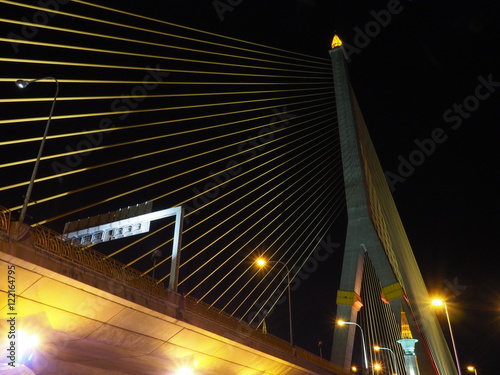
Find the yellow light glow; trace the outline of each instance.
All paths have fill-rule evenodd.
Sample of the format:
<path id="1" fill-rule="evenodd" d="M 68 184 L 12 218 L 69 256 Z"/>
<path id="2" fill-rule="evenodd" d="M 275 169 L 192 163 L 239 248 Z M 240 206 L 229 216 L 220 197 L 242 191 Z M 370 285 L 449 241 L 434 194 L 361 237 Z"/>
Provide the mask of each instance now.
<path id="1" fill-rule="evenodd" d="M 374 370 L 377 371 L 382 371 L 382 365 L 379 363 L 375 363 L 373 366 Z"/>
<path id="2" fill-rule="evenodd" d="M 18 357 L 20 362 L 25 361 L 29 361 L 30 360 L 34 350 L 39 346 L 39 337 L 36 335 L 30 335 L 24 331 L 20 330 L 18 333 L 19 341 L 19 353 Z"/>
<path id="3" fill-rule="evenodd" d="M 193 370 L 189 367 L 187 366 L 185 366 L 177 370 L 176 375 L 192 375 L 194 374 Z"/>
<path id="4" fill-rule="evenodd" d="M 357 367 L 356 366 L 352 366 L 351 369 L 351 371 L 355 373 L 356 371 L 357 373 Z"/>
<path id="5" fill-rule="evenodd" d="M 372 348 L 376 351 L 380 351 L 381 349 L 381 347 L 379 346 L 375 346 Z"/>
<path id="6" fill-rule="evenodd" d="M 332 41 L 331 47 L 332 49 L 338 47 L 342 46 L 342 42 L 340 38 L 335 34 Z"/>
<path id="7" fill-rule="evenodd" d="M 27 347 L 28 348 L 34 348 L 38 347 L 39 343 L 39 339 L 37 335 L 29 335 L 24 331 L 19 331 L 19 337 L 22 342 L 23 346 Z"/>
<path id="8" fill-rule="evenodd" d="M 256 262 L 258 266 L 262 267 L 265 266 L 266 262 L 267 264 L 266 260 L 265 260 L 261 258 L 259 258 Z"/>
<path id="9" fill-rule="evenodd" d="M 340 326 L 342 326 L 346 324 L 346 322 L 342 320 L 337 320 L 337 324 Z"/>
<path id="10" fill-rule="evenodd" d="M 467 370 L 471 372 L 475 371 L 475 367 L 473 366 L 467 366 Z"/>
<path id="11" fill-rule="evenodd" d="M 444 304 L 443 300 L 439 299 L 436 299 L 432 300 L 432 305 L 437 306 L 442 306 Z"/>

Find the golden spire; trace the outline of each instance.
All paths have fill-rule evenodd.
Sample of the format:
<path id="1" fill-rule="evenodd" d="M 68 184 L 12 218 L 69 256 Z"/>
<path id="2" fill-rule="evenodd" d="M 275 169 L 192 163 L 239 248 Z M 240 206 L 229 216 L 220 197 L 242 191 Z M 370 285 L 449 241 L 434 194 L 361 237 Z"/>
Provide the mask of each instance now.
<path id="1" fill-rule="evenodd" d="M 406 314 L 402 309 L 401 314 L 401 323 L 402 339 L 411 339 L 413 338 L 412 335 L 408 321 L 407 316 L 406 318 Z"/>
<path id="2" fill-rule="evenodd" d="M 334 49 L 334 48 L 342 46 L 342 42 L 340 38 L 335 34 L 332 41 L 331 48 Z"/>

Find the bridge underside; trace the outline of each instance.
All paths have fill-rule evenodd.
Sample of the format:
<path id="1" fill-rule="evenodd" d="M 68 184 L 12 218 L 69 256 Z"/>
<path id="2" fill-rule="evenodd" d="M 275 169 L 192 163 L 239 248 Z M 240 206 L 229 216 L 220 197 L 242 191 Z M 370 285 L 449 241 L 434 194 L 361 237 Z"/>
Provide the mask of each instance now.
<path id="1" fill-rule="evenodd" d="M 184 299 L 177 294 L 164 299 L 147 294 L 40 252 L 31 247 L 16 241 L 0 241 L 0 275 L 7 275 L 9 265 L 15 265 L 15 285 L 17 297 L 15 307 L 16 330 L 22 330 L 39 336 L 41 343 L 30 364 L 35 373 L 54 374 L 170 374 L 183 366 L 191 366 L 197 373 L 214 374 L 334 374 L 312 364 L 305 367 L 293 352 L 288 353 L 260 345 L 249 338 L 249 331 L 224 329 L 214 322 L 186 312 Z M 7 291 L 7 276 L 1 284 L 2 296 L 1 312 L 3 317 L 8 317 Z M 2 319 L 0 330 L 8 332 L 7 319 Z"/>

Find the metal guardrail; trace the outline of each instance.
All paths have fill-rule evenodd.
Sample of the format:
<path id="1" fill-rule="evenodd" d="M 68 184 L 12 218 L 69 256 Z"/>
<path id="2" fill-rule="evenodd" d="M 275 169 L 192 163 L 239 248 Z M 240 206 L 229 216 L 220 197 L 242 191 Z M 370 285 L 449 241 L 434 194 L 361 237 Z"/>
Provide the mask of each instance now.
<path id="1" fill-rule="evenodd" d="M 166 290 L 163 283 L 159 283 L 151 277 L 143 274 L 137 270 L 128 267 L 124 264 L 92 249 L 81 245 L 65 238 L 58 233 L 42 226 L 37 226 L 33 228 L 33 247 L 38 250 L 63 258 L 79 266 L 86 268 L 123 283 L 140 289 L 156 296 L 166 297 Z M 0 239 L 7 239 L 10 235 L 12 216 L 11 211 L 6 208 L 0 206 Z"/>
<path id="2" fill-rule="evenodd" d="M 10 232 L 11 215 L 11 211 L 5 208 L 0 206 L 0 239 L 8 237 Z"/>
<path id="3" fill-rule="evenodd" d="M 61 257 L 79 266 L 82 266 L 123 283 L 138 288 L 156 296 L 165 297 L 166 291 L 163 283 L 158 284 L 152 277 L 145 275 L 133 268 L 129 268 L 121 262 L 108 258 L 103 254 L 96 251 L 90 248 L 87 248 L 64 238 L 58 233 L 42 226 L 36 226 L 34 229 L 33 246 L 38 250 Z"/>

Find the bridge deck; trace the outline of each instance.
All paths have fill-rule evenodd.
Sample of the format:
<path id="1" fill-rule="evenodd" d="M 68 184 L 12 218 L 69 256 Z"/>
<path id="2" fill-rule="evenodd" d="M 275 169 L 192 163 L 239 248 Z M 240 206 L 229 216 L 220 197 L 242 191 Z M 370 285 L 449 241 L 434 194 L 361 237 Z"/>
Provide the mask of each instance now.
<path id="1" fill-rule="evenodd" d="M 94 374 L 157 374 L 189 364 L 205 374 L 341 374 L 346 373 L 327 361 L 299 348 L 291 348 L 287 342 L 263 333 L 205 306 L 174 293 L 165 292 L 164 296 L 134 286 L 122 279 L 107 277 L 71 259 L 55 255 L 53 251 L 37 246 L 34 231 L 25 228 L 25 236 L 19 239 L 5 232 L 0 244 L 0 274 L 6 275 L 8 265 L 15 265 L 17 329 L 25 329 L 38 333 L 43 344 L 34 358 L 33 367 L 54 374 L 86 374 L 90 371 Z M 7 316 L 7 302 L 1 306 L 3 316 Z M 2 283 L 2 294 L 6 294 L 6 283 Z M 2 329 L 7 329 L 5 319 Z"/>

